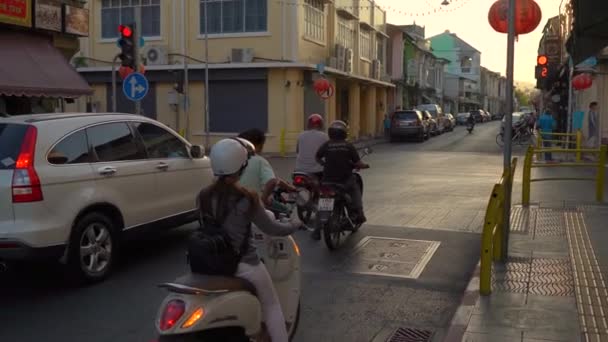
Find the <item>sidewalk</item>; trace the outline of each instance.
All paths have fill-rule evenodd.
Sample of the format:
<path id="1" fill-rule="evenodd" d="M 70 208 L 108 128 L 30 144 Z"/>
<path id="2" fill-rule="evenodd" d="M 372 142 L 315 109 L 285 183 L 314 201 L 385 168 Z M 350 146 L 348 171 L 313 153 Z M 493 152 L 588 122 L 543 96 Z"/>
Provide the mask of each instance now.
<path id="1" fill-rule="evenodd" d="M 462 302 L 453 319 L 446 340 L 472 342 L 491 341 L 495 342 L 510 341 L 544 342 L 557 341 L 577 342 L 582 341 L 608 341 L 608 290 L 606 286 L 608 267 L 608 229 L 608 206 L 585 205 L 577 201 L 543 202 L 527 208 L 517 206 L 513 207 L 509 251 L 509 261 L 504 265 L 495 265 L 492 282 L 492 294 L 484 297 L 479 296 L 479 271 L 476 272 L 468 287 Z"/>

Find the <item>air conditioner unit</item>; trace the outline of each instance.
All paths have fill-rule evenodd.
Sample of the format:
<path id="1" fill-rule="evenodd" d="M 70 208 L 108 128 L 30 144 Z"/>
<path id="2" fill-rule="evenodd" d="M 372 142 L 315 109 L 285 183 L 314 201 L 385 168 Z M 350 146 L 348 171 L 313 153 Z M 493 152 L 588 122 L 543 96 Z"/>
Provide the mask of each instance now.
<path id="1" fill-rule="evenodd" d="M 327 66 L 331 68 L 337 69 L 337 67 L 338 61 L 336 57 L 328 57 L 327 60 Z"/>
<path id="2" fill-rule="evenodd" d="M 166 46 L 155 45 L 151 45 L 151 46 L 144 48 L 144 56 L 147 65 L 168 65 L 168 55 Z"/>
<path id="3" fill-rule="evenodd" d="M 252 62 L 254 57 L 254 53 L 252 48 L 233 48 L 231 51 L 231 62 L 234 63 L 250 63 Z"/>
<path id="4" fill-rule="evenodd" d="M 354 53 L 353 49 L 349 48 L 345 49 L 345 62 L 344 71 L 348 73 L 352 73 L 354 69 L 354 62 L 353 64 L 354 58 Z"/>
<path id="5" fill-rule="evenodd" d="M 336 44 L 335 49 L 335 56 L 337 60 L 337 69 L 340 70 L 344 70 L 345 66 L 345 47 L 339 44 Z"/>

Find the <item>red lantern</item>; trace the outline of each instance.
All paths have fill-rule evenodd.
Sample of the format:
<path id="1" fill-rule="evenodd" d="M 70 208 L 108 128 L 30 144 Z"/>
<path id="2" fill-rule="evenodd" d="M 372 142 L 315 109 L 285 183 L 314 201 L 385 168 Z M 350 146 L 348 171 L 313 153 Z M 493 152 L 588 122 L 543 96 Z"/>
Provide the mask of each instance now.
<path id="1" fill-rule="evenodd" d="M 535 30 L 538 26 L 542 18 L 542 12 L 537 3 L 533 0 L 516 0 L 515 10 L 515 29 L 516 35 L 529 33 Z M 488 20 L 493 29 L 501 33 L 508 33 L 508 0 L 497 0 L 491 7 L 488 14 Z"/>
<path id="2" fill-rule="evenodd" d="M 329 88 L 330 86 L 330 82 L 325 78 L 320 78 L 314 81 L 313 87 L 316 93 L 319 94 L 326 92 Z"/>
<path id="3" fill-rule="evenodd" d="M 591 75 L 587 73 L 583 73 L 576 76 L 572 79 L 572 85 L 575 90 L 582 90 L 587 89 L 591 87 L 593 83 L 593 79 Z"/>

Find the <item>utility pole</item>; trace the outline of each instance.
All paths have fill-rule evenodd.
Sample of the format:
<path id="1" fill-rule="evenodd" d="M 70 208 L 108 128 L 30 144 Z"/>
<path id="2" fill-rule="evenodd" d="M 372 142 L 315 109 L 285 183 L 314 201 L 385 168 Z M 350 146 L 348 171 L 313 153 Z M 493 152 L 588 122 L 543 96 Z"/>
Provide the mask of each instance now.
<path id="1" fill-rule="evenodd" d="M 208 0 L 203 0 L 204 8 L 204 31 L 205 53 L 205 106 L 204 110 L 205 116 L 205 147 L 208 152 L 210 149 L 210 126 L 209 103 L 209 64 L 208 25 Z"/>
<path id="2" fill-rule="evenodd" d="M 116 100 L 117 92 L 117 87 L 116 82 L 117 84 L 116 75 L 116 63 L 119 58 L 120 58 L 120 54 L 117 54 L 112 61 L 112 112 L 116 113 L 117 109 L 117 98 Z"/>
<path id="3" fill-rule="evenodd" d="M 140 53 L 139 55 L 141 34 L 140 29 L 142 27 L 141 22 L 141 6 L 135 6 L 134 9 L 135 19 L 134 30 L 134 72 L 139 72 L 140 60 Z M 141 114 L 141 101 L 135 101 L 135 114 Z"/>
<path id="4" fill-rule="evenodd" d="M 505 189 L 504 193 L 505 200 L 503 218 L 503 239 L 501 261 L 507 263 L 508 256 L 510 227 L 512 178 L 510 176 L 512 171 L 511 168 L 512 142 L 512 124 L 513 102 L 514 68 L 515 29 L 516 0 L 508 0 L 508 28 L 507 51 L 507 67 L 506 106 L 504 136 L 504 158 L 503 173 L 508 176 L 504 179 L 504 185 Z"/>

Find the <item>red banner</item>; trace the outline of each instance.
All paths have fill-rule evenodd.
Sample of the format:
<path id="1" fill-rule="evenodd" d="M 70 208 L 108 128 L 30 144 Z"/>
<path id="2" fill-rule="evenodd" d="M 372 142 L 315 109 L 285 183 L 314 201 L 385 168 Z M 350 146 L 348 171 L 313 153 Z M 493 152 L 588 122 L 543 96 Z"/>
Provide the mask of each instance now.
<path id="1" fill-rule="evenodd" d="M 32 26 L 31 0 L 0 0 L 0 23 L 4 23 L 28 27 Z"/>

